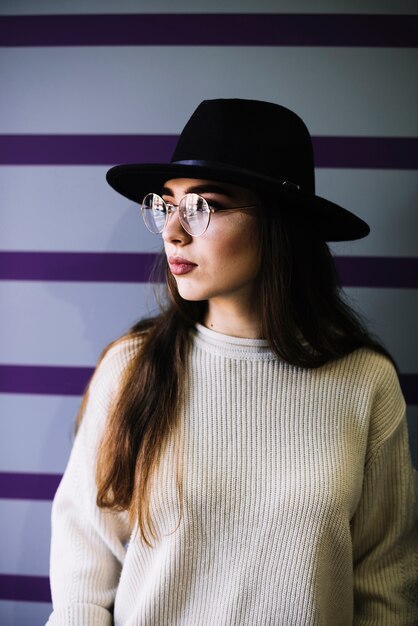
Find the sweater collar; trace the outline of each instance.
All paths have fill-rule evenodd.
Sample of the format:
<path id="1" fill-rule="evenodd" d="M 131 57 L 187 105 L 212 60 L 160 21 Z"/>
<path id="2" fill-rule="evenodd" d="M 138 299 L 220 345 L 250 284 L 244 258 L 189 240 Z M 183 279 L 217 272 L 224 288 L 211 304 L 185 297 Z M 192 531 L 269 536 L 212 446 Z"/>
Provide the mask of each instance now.
<path id="1" fill-rule="evenodd" d="M 270 348 L 267 340 L 263 339 L 256 339 L 242 338 L 223 334 L 208 328 L 197 322 L 194 328 L 194 337 L 196 344 L 207 351 L 219 353 L 225 356 L 244 358 L 278 358 Z"/>

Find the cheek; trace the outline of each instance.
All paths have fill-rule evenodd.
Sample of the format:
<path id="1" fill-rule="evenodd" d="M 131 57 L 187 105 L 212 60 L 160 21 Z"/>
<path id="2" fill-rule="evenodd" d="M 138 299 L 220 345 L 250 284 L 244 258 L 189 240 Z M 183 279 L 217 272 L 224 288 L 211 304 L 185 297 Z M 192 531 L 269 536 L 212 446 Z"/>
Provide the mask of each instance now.
<path id="1" fill-rule="evenodd" d="M 216 267 L 217 271 L 242 272 L 253 274 L 257 273 L 259 265 L 257 222 L 255 218 L 250 219 L 250 216 L 242 216 L 244 219 L 234 223 L 224 224 L 222 229 L 217 225 L 210 234 L 210 247 L 211 265 Z"/>

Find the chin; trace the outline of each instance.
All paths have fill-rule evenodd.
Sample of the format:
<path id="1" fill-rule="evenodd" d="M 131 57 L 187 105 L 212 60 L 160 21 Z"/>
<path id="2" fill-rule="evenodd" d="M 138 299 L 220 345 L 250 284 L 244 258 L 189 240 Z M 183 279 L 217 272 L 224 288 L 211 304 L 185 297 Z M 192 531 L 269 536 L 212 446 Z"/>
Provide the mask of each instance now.
<path id="1" fill-rule="evenodd" d="M 208 300 L 207 295 L 201 292 L 197 292 L 190 290 L 182 290 L 178 289 L 179 294 L 183 300 L 192 301 L 199 301 Z"/>
<path id="2" fill-rule="evenodd" d="M 210 293 L 208 289 L 203 289 L 196 284 L 193 285 L 185 282 L 181 281 L 176 281 L 177 286 L 177 290 L 179 294 L 184 300 L 191 301 L 199 301 L 206 300 L 210 297 Z"/>

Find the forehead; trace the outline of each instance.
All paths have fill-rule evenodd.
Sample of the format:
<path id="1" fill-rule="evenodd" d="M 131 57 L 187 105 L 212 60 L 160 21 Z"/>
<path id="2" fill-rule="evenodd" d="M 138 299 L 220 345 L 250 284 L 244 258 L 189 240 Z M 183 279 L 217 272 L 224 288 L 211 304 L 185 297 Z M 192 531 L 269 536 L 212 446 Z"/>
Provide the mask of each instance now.
<path id="1" fill-rule="evenodd" d="M 210 193 L 219 194 L 234 198 L 249 194 L 256 195 L 247 188 L 218 181 L 205 179 L 183 178 L 174 178 L 166 181 L 163 186 L 162 193 L 165 195 L 170 195 L 192 193 Z"/>

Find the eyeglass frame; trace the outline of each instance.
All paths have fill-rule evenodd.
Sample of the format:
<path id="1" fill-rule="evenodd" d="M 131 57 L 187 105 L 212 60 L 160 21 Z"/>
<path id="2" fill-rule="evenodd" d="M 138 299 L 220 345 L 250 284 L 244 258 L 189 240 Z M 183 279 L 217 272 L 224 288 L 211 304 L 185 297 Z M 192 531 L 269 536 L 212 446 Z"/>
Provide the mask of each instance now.
<path id="1" fill-rule="evenodd" d="M 223 211 L 237 210 L 241 210 L 253 208 L 257 208 L 261 205 L 256 204 L 254 205 L 247 205 L 236 207 L 226 207 L 216 208 L 212 207 L 206 198 L 198 194 L 191 192 L 185 194 L 180 200 L 178 206 L 165 201 L 160 195 L 153 192 L 151 192 L 145 195 L 141 203 L 141 212 L 145 226 L 152 234 L 161 235 L 166 227 L 169 219 L 169 215 L 177 211 L 182 201 L 189 195 L 194 195 L 196 196 L 205 202 L 208 208 L 208 218 L 206 227 L 202 232 L 197 235 L 190 232 L 182 222 L 181 213 L 179 213 L 179 220 L 182 227 L 190 236 L 195 237 L 202 236 L 207 230 L 210 224 L 211 214 Z M 161 199 L 166 208 L 166 217 L 164 225 L 160 231 L 156 232 L 150 230 L 147 225 L 144 215 L 144 205 L 143 207 L 144 200 L 150 195 L 154 195 Z"/>

